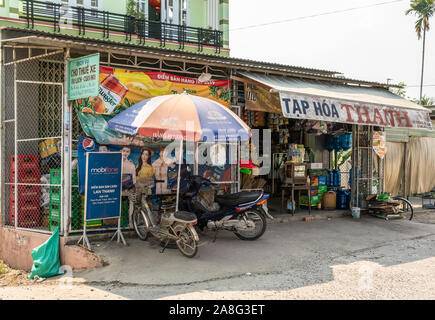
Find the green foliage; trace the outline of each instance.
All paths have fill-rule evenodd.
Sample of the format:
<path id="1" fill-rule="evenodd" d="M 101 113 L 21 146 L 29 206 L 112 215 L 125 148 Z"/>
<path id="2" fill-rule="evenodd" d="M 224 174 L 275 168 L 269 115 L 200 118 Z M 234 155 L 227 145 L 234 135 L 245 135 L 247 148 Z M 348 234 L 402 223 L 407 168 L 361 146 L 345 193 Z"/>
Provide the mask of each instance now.
<path id="1" fill-rule="evenodd" d="M 429 18 L 432 17 L 435 11 L 435 5 L 434 0 L 411 0 L 410 4 L 411 8 L 406 11 L 406 15 L 413 14 L 417 16 L 417 20 L 415 23 L 415 30 L 417 34 L 418 39 L 422 38 L 421 37 L 422 30 L 429 30 L 430 27 L 429 22 Z"/>
<path id="2" fill-rule="evenodd" d="M 343 165 L 345 164 L 347 160 L 351 157 L 352 153 L 352 150 L 347 151 L 341 150 L 340 150 L 337 155 L 337 167 L 338 169 Z M 334 155 L 332 162 L 333 168 L 336 168 L 335 163 L 336 159 Z M 333 151 L 336 152 L 338 151 Z"/>
<path id="3" fill-rule="evenodd" d="M 146 19 L 146 17 L 144 13 L 140 12 L 139 4 L 137 1 L 133 0 L 129 0 L 127 1 L 126 10 L 126 14 L 141 19 Z"/>
<path id="4" fill-rule="evenodd" d="M 222 100 L 229 104 L 231 103 L 231 99 L 232 93 L 231 88 L 226 88 L 211 86 L 209 86 L 210 94 L 212 96 L 220 100 Z"/>
<path id="5" fill-rule="evenodd" d="M 404 82 L 399 82 L 401 83 L 398 83 L 399 88 L 390 88 L 390 92 L 391 92 L 402 97 L 406 98 L 406 89 L 405 91 L 406 86 Z"/>
<path id="6" fill-rule="evenodd" d="M 415 103 L 419 104 L 423 106 L 430 106 L 435 105 L 435 99 L 433 97 L 429 97 L 425 95 L 423 95 L 421 100 L 415 99 L 411 100 Z"/>

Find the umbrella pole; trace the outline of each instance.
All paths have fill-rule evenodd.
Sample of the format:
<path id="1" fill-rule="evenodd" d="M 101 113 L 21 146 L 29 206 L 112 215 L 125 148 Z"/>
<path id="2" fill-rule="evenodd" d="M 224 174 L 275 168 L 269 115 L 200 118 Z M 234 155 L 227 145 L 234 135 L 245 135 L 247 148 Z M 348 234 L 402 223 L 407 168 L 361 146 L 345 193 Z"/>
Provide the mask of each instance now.
<path id="1" fill-rule="evenodd" d="M 179 160 L 178 171 L 177 188 L 176 207 L 176 211 L 179 211 L 179 203 L 180 189 L 181 171 L 182 162 L 183 150 L 183 140 L 181 140 L 180 143 L 180 151 Z"/>

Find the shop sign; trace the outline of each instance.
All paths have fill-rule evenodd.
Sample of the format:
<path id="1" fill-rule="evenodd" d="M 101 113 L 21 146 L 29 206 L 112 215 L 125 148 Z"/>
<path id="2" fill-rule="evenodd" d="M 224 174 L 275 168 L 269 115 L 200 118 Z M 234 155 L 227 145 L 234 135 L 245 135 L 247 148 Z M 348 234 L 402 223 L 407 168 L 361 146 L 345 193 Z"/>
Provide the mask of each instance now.
<path id="1" fill-rule="evenodd" d="M 86 154 L 86 181 L 85 204 L 85 213 L 86 221 L 104 219 L 119 218 L 121 213 L 121 194 L 122 172 L 122 154 L 119 152 L 105 153 L 101 152 L 95 153 L 91 152 Z"/>
<path id="2" fill-rule="evenodd" d="M 317 98 L 310 96 L 293 95 L 290 93 L 280 92 L 280 98 L 283 115 L 288 118 L 300 119 L 321 120 L 325 121 L 364 125 L 399 128 L 411 128 L 432 130 L 432 125 L 429 112 L 424 111 L 383 106 L 341 101 L 327 98 Z"/>
<path id="3" fill-rule="evenodd" d="M 73 100 L 91 97 L 98 95 L 99 89 L 99 68 L 100 54 L 95 54 L 70 60 L 68 66 L 68 100 Z"/>
<path id="4" fill-rule="evenodd" d="M 268 90 L 254 85 L 245 83 L 245 106 L 247 110 L 265 112 L 281 114 L 281 110 L 279 106 L 279 95 L 272 93 Z"/>
<path id="5" fill-rule="evenodd" d="M 379 132 L 375 131 L 373 134 L 373 148 L 375 152 L 379 157 L 380 159 L 384 159 L 385 156 L 387 151 L 386 142 L 386 136 L 385 132 Z"/>

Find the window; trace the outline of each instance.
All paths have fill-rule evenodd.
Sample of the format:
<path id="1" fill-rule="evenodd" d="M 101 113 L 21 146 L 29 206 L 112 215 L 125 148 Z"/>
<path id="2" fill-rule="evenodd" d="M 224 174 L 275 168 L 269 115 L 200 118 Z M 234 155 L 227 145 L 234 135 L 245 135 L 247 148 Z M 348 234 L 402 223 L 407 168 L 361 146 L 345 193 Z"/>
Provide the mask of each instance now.
<path id="1" fill-rule="evenodd" d="M 170 24 L 183 25 L 189 25 L 189 4 L 188 0 L 163 0 L 162 3 L 162 21 Z"/>
<path id="2" fill-rule="evenodd" d="M 207 26 L 212 29 L 214 30 L 218 30 L 219 28 L 219 0 L 208 0 L 207 7 Z"/>

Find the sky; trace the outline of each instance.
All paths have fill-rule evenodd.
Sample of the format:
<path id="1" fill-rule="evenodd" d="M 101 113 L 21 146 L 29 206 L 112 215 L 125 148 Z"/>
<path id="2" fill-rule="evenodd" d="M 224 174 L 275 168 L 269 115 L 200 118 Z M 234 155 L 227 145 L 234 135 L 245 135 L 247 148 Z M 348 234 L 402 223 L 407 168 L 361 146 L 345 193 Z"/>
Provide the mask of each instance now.
<path id="1" fill-rule="evenodd" d="M 410 5 L 410 0 L 405 0 L 388 3 L 395 0 L 312 0 L 306 1 L 284 0 L 230 0 L 230 50 L 233 57 L 341 72 L 348 78 L 386 83 L 396 83 L 403 82 L 407 85 L 406 94 L 411 98 L 418 98 L 421 73 L 422 40 L 418 40 L 414 27 L 416 16 L 404 14 Z M 430 29 L 426 36 L 425 72 L 423 94 L 435 98 L 435 16 L 430 22 L 434 30 Z M 290 19 L 294 21 L 261 25 Z M 363 7 L 382 3 L 386 4 L 364 8 Z M 353 8 L 361 9 L 346 11 Z M 335 11 L 339 12 L 332 14 L 327 14 Z M 303 18 L 309 16 L 316 17 Z"/>

